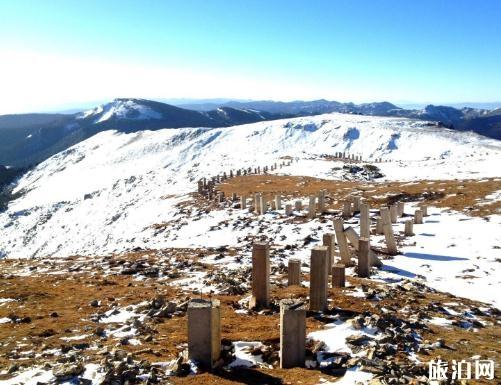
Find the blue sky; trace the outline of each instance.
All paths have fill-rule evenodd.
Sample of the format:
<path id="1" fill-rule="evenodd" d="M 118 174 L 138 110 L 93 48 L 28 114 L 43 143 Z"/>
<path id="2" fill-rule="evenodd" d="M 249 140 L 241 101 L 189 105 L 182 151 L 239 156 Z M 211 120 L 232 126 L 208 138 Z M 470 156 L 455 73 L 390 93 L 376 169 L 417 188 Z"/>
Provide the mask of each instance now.
<path id="1" fill-rule="evenodd" d="M 46 1 L 0 0 L 0 84 L 4 84 L 0 98 L 0 113 L 75 105 L 118 97 L 181 98 L 305 99 L 322 98 L 357 102 L 387 100 L 394 102 L 439 103 L 501 101 L 501 0 L 467 1 L 463 0 L 377 1 L 192 1 Z"/>

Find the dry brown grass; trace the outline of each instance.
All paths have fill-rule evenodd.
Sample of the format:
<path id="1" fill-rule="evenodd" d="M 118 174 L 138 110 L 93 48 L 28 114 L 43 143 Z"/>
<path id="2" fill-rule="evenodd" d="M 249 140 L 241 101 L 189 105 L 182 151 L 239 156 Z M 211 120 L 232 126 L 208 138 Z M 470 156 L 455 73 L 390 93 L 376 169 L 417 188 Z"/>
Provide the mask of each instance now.
<path id="1" fill-rule="evenodd" d="M 239 196 L 243 195 L 250 196 L 255 193 L 259 192 L 264 194 L 266 200 L 272 200 L 276 193 L 291 198 L 318 194 L 321 189 L 327 190 L 327 208 L 334 209 L 341 209 L 341 201 L 355 194 L 365 197 L 370 204 L 375 206 L 394 202 L 399 199 L 407 201 L 420 201 L 433 206 L 454 209 L 475 216 L 483 216 L 501 213 L 501 201 L 480 204 L 488 195 L 501 190 L 501 178 L 492 178 L 480 180 L 458 180 L 403 182 L 371 183 L 351 181 L 337 181 L 301 176 L 253 175 L 232 178 L 217 186 L 218 189 L 225 192 L 226 196 L 230 196 L 235 191 Z"/>

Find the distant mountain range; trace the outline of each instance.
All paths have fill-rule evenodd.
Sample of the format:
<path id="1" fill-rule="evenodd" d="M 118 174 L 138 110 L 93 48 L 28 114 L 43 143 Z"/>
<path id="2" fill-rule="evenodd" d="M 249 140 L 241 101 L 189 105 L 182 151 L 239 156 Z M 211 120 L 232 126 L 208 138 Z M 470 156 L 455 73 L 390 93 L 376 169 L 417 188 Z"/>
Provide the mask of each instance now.
<path id="1" fill-rule="evenodd" d="M 376 116 L 391 116 L 436 121 L 447 127 L 463 131 L 470 130 L 495 139 L 501 139 L 501 109 L 493 110 L 466 108 L 458 109 L 451 107 L 430 105 L 422 109 L 404 109 L 387 102 L 357 104 L 323 100 L 286 102 L 264 101 L 230 101 L 222 104 L 210 103 L 184 105 L 181 107 L 143 99 L 116 99 L 111 102 L 87 111 L 73 114 L 25 114 L 0 116 L 0 165 L 8 165 L 14 167 L 27 167 L 38 163 L 57 153 L 102 131 L 114 129 L 123 132 L 133 132 L 143 130 L 155 130 L 165 128 L 196 127 L 224 127 L 270 120 L 335 112 Z"/>

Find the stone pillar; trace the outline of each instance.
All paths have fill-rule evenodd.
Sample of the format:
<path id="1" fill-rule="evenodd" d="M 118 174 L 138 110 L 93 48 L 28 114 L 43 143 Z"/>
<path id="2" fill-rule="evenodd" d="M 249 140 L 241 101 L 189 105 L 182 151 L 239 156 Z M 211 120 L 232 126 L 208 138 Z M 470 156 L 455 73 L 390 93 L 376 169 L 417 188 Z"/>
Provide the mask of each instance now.
<path id="1" fill-rule="evenodd" d="M 318 200 L 318 209 L 321 215 L 322 214 L 325 212 L 325 190 L 321 190 L 319 193 Z"/>
<path id="2" fill-rule="evenodd" d="M 415 210 L 414 223 L 417 224 L 422 224 L 423 222 L 423 214 L 422 210 Z"/>
<path id="3" fill-rule="evenodd" d="M 397 223 L 397 219 L 398 215 L 397 206 L 396 204 L 392 204 L 390 207 L 390 215 L 391 223 Z"/>
<path id="4" fill-rule="evenodd" d="M 334 264 L 332 268 L 332 288 L 337 287 L 337 288 L 341 287 L 345 287 L 345 265 L 343 264 Z"/>
<path id="5" fill-rule="evenodd" d="M 401 217 L 404 215 L 405 207 L 405 203 L 399 201 L 397 204 L 397 208 L 398 216 Z"/>
<path id="6" fill-rule="evenodd" d="M 353 212 L 359 212 L 360 210 L 360 202 L 361 198 L 358 196 L 356 196 L 352 198 L 353 200 Z"/>
<path id="7" fill-rule="evenodd" d="M 285 208 L 285 213 L 287 216 L 291 216 L 292 214 L 293 208 L 292 210 L 293 206 L 291 204 L 287 204 Z"/>
<path id="8" fill-rule="evenodd" d="M 276 195 L 275 196 L 275 205 L 277 210 L 281 210 L 282 209 L 281 196 L 280 194 Z"/>
<path id="9" fill-rule="evenodd" d="M 267 211 L 267 204 L 265 200 L 263 195 L 261 193 L 260 195 L 260 214 L 265 214 Z"/>
<path id="10" fill-rule="evenodd" d="M 232 193 L 232 201 L 235 202 L 237 201 L 237 194 L 236 193 Z"/>
<path id="11" fill-rule="evenodd" d="M 301 281 L 301 261 L 298 259 L 292 258 L 288 260 L 288 286 L 295 285 L 300 285 Z"/>
<path id="12" fill-rule="evenodd" d="M 405 223 L 405 229 L 404 233 L 406 236 L 410 236 L 414 235 L 413 230 L 413 220 L 406 220 Z"/>
<path id="13" fill-rule="evenodd" d="M 329 247 L 328 248 L 328 263 L 327 265 L 328 273 L 331 274 L 331 268 L 334 262 L 335 239 L 335 234 L 333 233 L 327 233 L 323 234 L 323 246 Z"/>
<path id="14" fill-rule="evenodd" d="M 260 214 L 261 211 L 260 206 L 260 202 L 261 202 L 260 198 L 261 194 L 259 193 L 255 193 L 254 196 L 254 205 L 256 214 Z"/>
<path id="15" fill-rule="evenodd" d="M 302 301 L 290 299 L 285 299 L 280 301 L 280 368 L 304 367 L 305 363 L 306 324 L 306 309 Z"/>
<path id="16" fill-rule="evenodd" d="M 351 260 L 348 245 L 344 231 L 343 218 L 337 218 L 333 220 L 334 228 L 335 232 L 341 260 L 344 265 L 351 266 Z"/>
<path id="17" fill-rule="evenodd" d="M 327 270 L 328 256 L 328 248 L 324 246 L 316 246 L 311 251 L 310 274 L 310 310 L 315 311 L 323 311 L 327 310 L 328 278 Z"/>
<path id="18" fill-rule="evenodd" d="M 270 285 L 270 272 L 269 249 L 269 244 L 265 242 L 257 242 L 253 244 L 252 257 L 252 295 L 250 303 L 250 308 L 259 307 L 269 307 Z"/>
<path id="19" fill-rule="evenodd" d="M 246 198 L 245 196 L 241 196 L 241 209 L 246 209 Z"/>
<path id="20" fill-rule="evenodd" d="M 220 300 L 192 299 L 189 303 L 187 311 L 188 321 L 188 358 L 197 362 L 204 369 L 208 370 L 212 369 L 220 357 L 221 347 L 220 307 Z"/>
<path id="21" fill-rule="evenodd" d="M 376 234 L 380 235 L 384 234 L 383 227 L 383 221 L 381 217 L 376 217 Z"/>
<path id="22" fill-rule="evenodd" d="M 295 210 L 297 211 L 301 211 L 302 209 L 302 201 L 300 200 L 296 200 L 295 203 Z"/>
<path id="23" fill-rule="evenodd" d="M 393 255 L 397 254 L 397 248 L 396 243 L 393 232 L 390 215 L 388 207 L 382 207 L 380 211 L 383 223 L 383 230 L 387 246 L 387 250 L 389 254 Z"/>
<path id="24" fill-rule="evenodd" d="M 354 229 L 350 226 L 344 232 L 348 240 L 353 246 L 357 251 L 359 248 L 359 236 Z"/>
<path id="25" fill-rule="evenodd" d="M 351 218 L 352 214 L 352 205 L 350 201 L 344 201 L 343 204 L 343 208 L 342 215 L 344 219 L 348 219 Z"/>
<path id="26" fill-rule="evenodd" d="M 202 193 L 204 189 L 204 185 L 202 180 L 199 180 L 198 183 L 198 193 L 201 194 L 202 194 Z"/>
<path id="27" fill-rule="evenodd" d="M 311 219 L 315 218 L 316 214 L 316 199 L 313 195 L 309 197 L 308 216 Z"/>
<path id="28" fill-rule="evenodd" d="M 370 210 L 369 205 L 368 203 L 364 203 L 360 205 L 360 235 L 361 237 L 369 239 L 370 235 Z"/>
<path id="29" fill-rule="evenodd" d="M 426 205 L 421 205 L 421 210 L 423 214 L 424 217 L 427 217 L 428 215 L 428 210 L 427 212 L 428 206 Z"/>
<path id="30" fill-rule="evenodd" d="M 272 199 L 269 203 L 270 207 L 270 210 L 275 211 L 276 207 L 275 205 L 275 201 L 273 200 Z"/>
<path id="31" fill-rule="evenodd" d="M 367 278 L 370 276 L 370 259 L 369 255 L 370 251 L 370 244 L 368 239 L 364 238 L 359 238 L 358 265 L 358 274 L 360 277 Z"/>

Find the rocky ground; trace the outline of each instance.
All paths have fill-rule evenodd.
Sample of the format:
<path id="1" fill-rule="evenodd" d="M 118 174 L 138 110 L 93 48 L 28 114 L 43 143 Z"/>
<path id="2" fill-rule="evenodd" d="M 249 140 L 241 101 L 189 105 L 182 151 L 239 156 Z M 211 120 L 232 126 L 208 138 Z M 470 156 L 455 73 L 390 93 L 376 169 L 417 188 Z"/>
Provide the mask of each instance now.
<path id="1" fill-rule="evenodd" d="M 147 250 L 138 248 L 132 252 L 102 256 L 74 256 L 65 258 L 5 259 L 0 261 L 0 384 L 45 383 L 117 384 L 122 383 L 223 384 L 327 384 L 341 377 L 343 383 L 400 384 L 428 384 L 428 362 L 437 357 L 449 361 L 478 357 L 501 362 L 500 340 L 500 312 L 496 306 L 438 291 L 430 287 L 422 277 L 386 277 L 374 269 L 374 279 L 360 279 L 354 270 L 347 271 L 347 288 L 329 288 L 329 312 L 307 314 L 308 343 L 306 368 L 278 369 L 279 319 L 279 299 L 308 297 L 308 261 L 303 259 L 302 286 L 286 287 L 286 257 L 305 252 L 318 241 L 321 225 L 339 214 L 341 200 L 356 192 L 365 197 L 372 207 L 401 200 L 413 205 L 422 203 L 488 220 L 501 208 L 497 193 L 501 188 L 501 179 L 373 183 L 356 181 L 330 181 L 306 177 L 257 175 L 233 178 L 217 187 L 227 194 L 250 195 L 258 190 L 270 198 L 279 192 L 288 200 L 327 190 L 327 213 L 315 219 L 320 227 L 299 241 L 273 239 L 274 221 L 282 227 L 308 224 L 308 219 L 300 213 L 289 219 L 273 216 L 265 220 L 252 213 L 244 217 L 230 217 L 212 225 L 212 233 L 227 229 L 241 232 L 257 226 L 259 230 L 226 247 L 196 247 Z M 189 299 L 202 296 L 219 298 L 222 306 L 223 355 L 218 369 L 212 373 L 202 373 L 186 358 L 187 338 L 186 310 Z M 249 247 L 255 238 L 272 240 L 272 307 L 261 311 L 248 310 L 250 287 Z M 195 195 L 179 204 L 177 220 L 156 224 L 152 230 L 169 236 L 182 229 L 189 235 L 191 226 L 206 215 L 239 210 L 239 202 L 216 204 Z M 393 260 L 376 242 L 374 249 L 385 264 L 391 264 Z M 467 383 L 493 383 L 486 380 L 472 380 Z M 399 247 L 407 241 L 398 234 Z M 497 366 L 496 379 L 501 375 Z"/>

